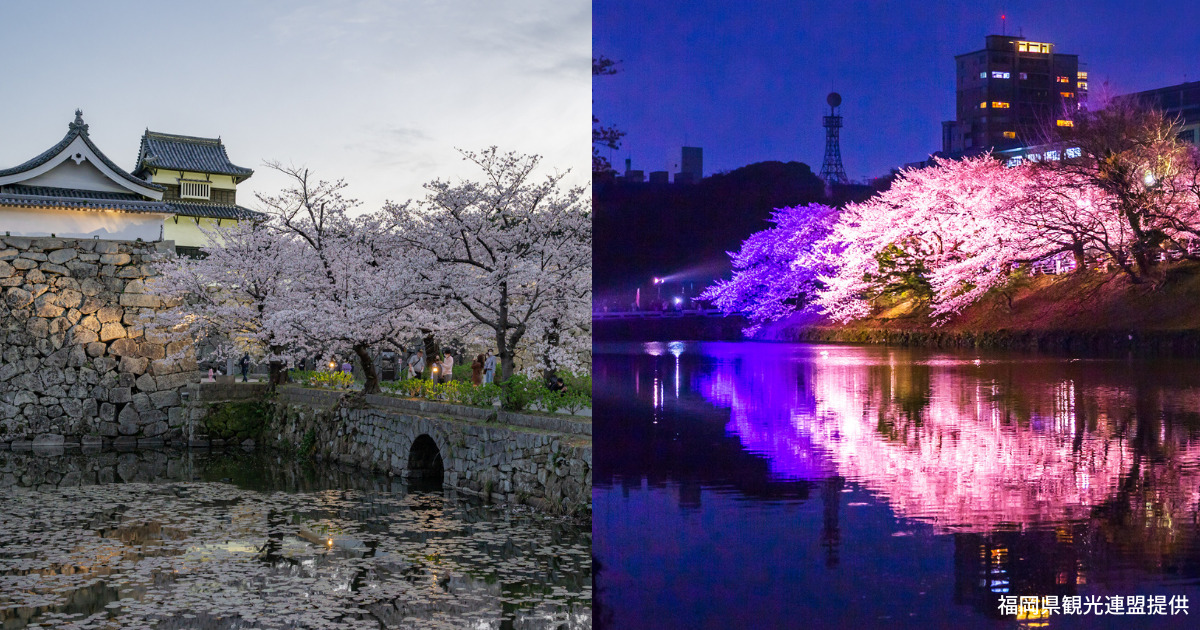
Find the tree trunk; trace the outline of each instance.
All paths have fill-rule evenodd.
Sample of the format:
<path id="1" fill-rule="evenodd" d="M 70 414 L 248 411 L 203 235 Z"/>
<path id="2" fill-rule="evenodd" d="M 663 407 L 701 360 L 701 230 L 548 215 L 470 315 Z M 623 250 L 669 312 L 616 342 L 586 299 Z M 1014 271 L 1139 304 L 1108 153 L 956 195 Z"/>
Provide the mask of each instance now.
<path id="1" fill-rule="evenodd" d="M 1083 245 L 1080 243 L 1075 243 L 1072 248 L 1073 257 L 1076 264 L 1075 274 L 1081 274 L 1087 272 L 1087 262 L 1085 257 Z"/>
<path id="2" fill-rule="evenodd" d="M 560 337 L 558 331 L 558 319 L 556 318 L 551 321 L 551 325 L 545 337 L 546 347 L 543 357 L 543 361 L 545 365 L 543 372 L 543 379 L 548 385 L 552 383 L 557 371 L 551 367 L 550 355 L 551 348 L 559 345 Z"/>
<path id="3" fill-rule="evenodd" d="M 380 393 L 380 389 L 378 377 L 375 367 L 375 363 L 366 345 L 360 344 L 354 346 L 354 352 L 358 357 L 365 375 L 364 394 L 375 394 Z"/>
<path id="4" fill-rule="evenodd" d="M 273 391 L 276 387 L 285 383 L 286 379 L 286 371 L 284 362 L 280 360 L 276 359 L 269 361 L 269 377 L 268 381 L 269 389 Z"/>

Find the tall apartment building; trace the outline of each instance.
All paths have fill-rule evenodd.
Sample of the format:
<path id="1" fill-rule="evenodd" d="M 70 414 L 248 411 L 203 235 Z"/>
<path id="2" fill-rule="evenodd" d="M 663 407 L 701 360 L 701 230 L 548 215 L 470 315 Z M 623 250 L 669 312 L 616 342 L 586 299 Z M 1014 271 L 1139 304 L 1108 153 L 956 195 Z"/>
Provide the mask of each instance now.
<path id="1" fill-rule="evenodd" d="M 956 120 L 943 122 L 943 152 L 957 153 L 988 149 L 1002 150 L 1035 144 L 1041 140 L 1038 130 L 1045 125 L 1070 125 L 1070 114 L 1086 101 L 1088 73 L 1079 71 L 1078 55 L 1057 53 L 1052 43 L 1030 41 L 1014 36 L 992 35 L 986 37 L 984 49 L 956 56 Z"/>

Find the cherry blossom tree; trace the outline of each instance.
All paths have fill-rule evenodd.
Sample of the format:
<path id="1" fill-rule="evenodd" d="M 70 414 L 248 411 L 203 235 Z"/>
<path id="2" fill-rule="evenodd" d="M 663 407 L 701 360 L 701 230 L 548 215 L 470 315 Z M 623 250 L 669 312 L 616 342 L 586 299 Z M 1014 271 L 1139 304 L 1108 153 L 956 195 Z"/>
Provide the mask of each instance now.
<path id="1" fill-rule="evenodd" d="M 161 325 L 168 326 L 174 339 L 195 339 L 205 334 L 230 340 L 223 352 L 257 349 L 272 361 L 272 383 L 279 382 L 285 357 L 355 353 L 365 374 L 365 394 L 380 391 L 373 353 L 385 347 L 402 347 L 408 338 L 441 328 L 420 286 L 415 268 L 382 212 L 351 216 L 349 211 L 359 204 L 341 195 L 345 182 L 315 181 L 307 169 L 269 164 L 292 180 L 292 186 L 277 195 L 258 195 L 267 219 L 210 232 L 213 246 L 205 248 L 206 259 L 179 258 L 163 263 L 153 290 L 176 305 L 159 316 Z"/>
<path id="2" fill-rule="evenodd" d="M 352 217 L 349 213 L 359 202 L 343 197 L 344 181 L 314 181 L 308 169 L 268 164 L 292 179 L 292 187 L 275 196 L 259 195 L 259 201 L 273 219 L 269 225 L 282 240 L 296 243 L 298 254 L 290 267 L 294 275 L 289 279 L 287 299 L 279 301 L 268 317 L 268 325 L 300 352 L 342 353 L 348 349 L 357 356 L 365 374 L 364 393 L 378 393 L 379 385 L 373 352 L 384 347 L 403 348 L 404 341 L 424 332 L 439 330 L 441 325 L 425 292 L 420 290 L 422 277 L 417 265 L 391 227 L 388 216 L 381 211 Z"/>
<path id="3" fill-rule="evenodd" d="M 1158 111 L 1144 108 L 1128 97 L 1111 100 L 1105 107 L 1076 112 L 1066 126 L 1056 126 L 1050 136 L 1065 157 L 1067 148 L 1074 152 L 1072 158 L 1040 162 L 1038 168 L 1055 171 L 1103 192 L 1096 200 L 1103 212 L 1121 219 L 1127 238 L 1126 246 L 1113 262 L 1136 283 L 1154 274 L 1162 248 L 1187 249 L 1181 238 L 1192 238 L 1200 234 L 1200 211 L 1187 193 L 1189 164 L 1195 150 L 1177 138 L 1180 125 Z"/>
<path id="4" fill-rule="evenodd" d="M 170 348 L 178 348 L 172 356 L 179 359 L 183 348 L 190 348 L 193 341 L 207 339 L 216 343 L 214 357 L 231 357 L 246 351 L 270 361 L 270 382 L 273 387 L 282 380 L 282 354 L 290 339 L 269 323 L 271 313 L 287 296 L 300 252 L 295 241 L 280 237 L 278 232 L 257 221 L 241 221 L 229 227 L 202 231 L 214 246 L 205 248 L 204 258 L 169 257 L 156 264 L 157 274 L 147 287 L 148 291 L 164 300 L 170 306 L 156 312 L 146 323 L 161 330 Z"/>
<path id="5" fill-rule="evenodd" d="M 536 178 L 539 156 L 502 153 L 493 147 L 478 153 L 462 151 L 464 158 L 482 169 L 483 181 L 464 181 L 455 185 L 438 179 L 425 185 L 429 193 L 422 201 L 386 205 L 398 245 L 410 253 L 413 268 L 426 299 L 447 304 L 442 314 L 449 321 L 474 322 L 486 332 L 480 340 L 496 347 L 504 380 L 513 374 L 517 354 L 538 358 L 539 365 L 525 365 L 526 370 L 583 367 L 590 350 L 591 248 L 591 213 L 582 188 L 562 189 L 563 173 Z"/>
<path id="6" fill-rule="evenodd" d="M 718 282 L 704 291 L 699 298 L 713 301 L 715 305 L 727 314 L 743 312 L 751 324 L 744 331 L 752 335 L 765 323 L 779 320 L 795 312 L 811 307 L 814 292 L 822 286 L 817 278 L 832 273 L 834 259 L 842 252 L 841 244 L 827 239 L 839 215 L 838 210 L 822 204 L 810 204 L 774 210 L 770 220 L 774 227 L 752 234 L 737 252 L 729 252 L 734 272 L 731 280 Z"/>
<path id="7" fill-rule="evenodd" d="M 867 316 L 879 298 L 890 296 L 929 298 L 935 317 L 954 313 L 1005 281 L 1013 261 L 1045 256 L 1043 250 L 1030 250 L 1026 237 L 1002 219 L 1001 212 L 1023 193 L 1027 173 L 1018 169 L 1007 169 L 988 155 L 959 161 L 939 160 L 932 167 L 902 171 L 890 189 L 862 203 L 848 206 L 829 238 L 844 245 L 836 272 L 820 278 L 824 286 L 817 299 L 824 312 L 839 322 Z"/>

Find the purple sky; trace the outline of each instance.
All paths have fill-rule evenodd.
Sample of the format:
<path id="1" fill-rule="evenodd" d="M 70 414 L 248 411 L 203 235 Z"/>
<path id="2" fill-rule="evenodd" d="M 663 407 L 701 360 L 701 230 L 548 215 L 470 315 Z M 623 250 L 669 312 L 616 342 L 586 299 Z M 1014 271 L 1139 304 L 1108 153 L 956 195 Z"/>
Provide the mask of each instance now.
<path id="1" fill-rule="evenodd" d="M 954 117 L 954 56 L 983 48 L 985 35 L 1001 33 L 1001 14 L 1007 14 L 1007 33 L 1054 44 L 1058 52 L 1078 55 L 1096 96 L 1105 80 L 1117 94 L 1200 80 L 1200 2 L 1120 2 L 998 1 L 960 2 L 767 0 L 756 2 L 721 0 L 663 1 L 593 0 L 593 52 L 621 61 L 619 75 L 594 79 L 594 112 L 602 121 L 628 132 L 621 149 L 610 153 L 613 164 L 623 171 L 625 158 L 631 157 L 635 170 L 677 170 L 681 145 L 703 147 L 705 175 L 767 160 L 803 161 L 819 172 L 824 151 L 825 96 L 832 88 L 843 95 L 842 155 L 847 174 L 854 180 L 887 173 L 892 167 L 919 160 L 941 147 L 941 121 Z"/>

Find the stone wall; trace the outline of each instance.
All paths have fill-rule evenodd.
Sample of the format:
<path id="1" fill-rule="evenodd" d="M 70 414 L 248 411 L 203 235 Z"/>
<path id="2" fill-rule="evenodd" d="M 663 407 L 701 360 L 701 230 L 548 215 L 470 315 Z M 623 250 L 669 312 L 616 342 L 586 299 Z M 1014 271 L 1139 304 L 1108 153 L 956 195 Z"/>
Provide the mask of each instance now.
<path id="1" fill-rule="evenodd" d="M 418 436 L 430 436 L 443 461 L 443 485 L 466 493 L 482 495 L 493 500 L 529 504 L 548 511 L 574 513 L 591 510 L 592 462 L 590 430 L 567 433 L 448 415 L 454 409 L 429 408 L 419 412 L 396 408 L 369 397 L 367 405 L 356 409 L 342 404 L 342 393 L 285 386 L 279 393 L 276 415 L 268 432 L 274 445 L 301 445 L 311 431 L 317 457 L 405 477 L 414 472 L 410 460 Z"/>
<path id="2" fill-rule="evenodd" d="M 179 392 L 187 383 L 197 380 L 195 360 L 171 361 L 165 358 L 179 349 L 139 323 L 139 318 L 162 306 L 158 297 L 146 293 L 145 281 L 152 273 L 147 263 L 175 247 L 171 241 L 152 243 L 82 239 L 2 237 L 0 245 L 0 443 L 47 445 L 88 442 L 138 444 L 184 441 L 186 415 Z"/>

